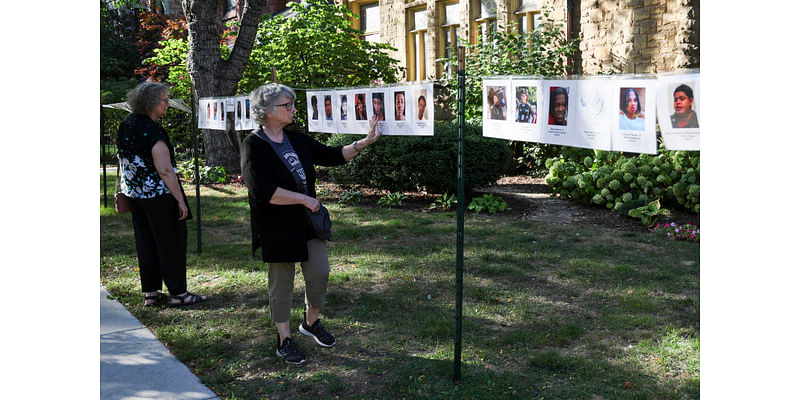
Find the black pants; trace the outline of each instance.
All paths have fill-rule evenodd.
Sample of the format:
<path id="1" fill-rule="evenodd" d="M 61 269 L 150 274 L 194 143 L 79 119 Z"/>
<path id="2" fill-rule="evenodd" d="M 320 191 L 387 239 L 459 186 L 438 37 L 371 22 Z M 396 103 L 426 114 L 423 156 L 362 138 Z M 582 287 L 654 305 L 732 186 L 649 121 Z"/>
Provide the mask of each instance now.
<path id="1" fill-rule="evenodd" d="M 179 221 L 178 203 L 172 195 L 168 194 L 149 199 L 131 199 L 131 209 L 142 288 L 142 292 L 152 292 L 162 289 L 162 279 L 172 296 L 187 292 L 186 273 L 187 229 L 185 221 Z"/>

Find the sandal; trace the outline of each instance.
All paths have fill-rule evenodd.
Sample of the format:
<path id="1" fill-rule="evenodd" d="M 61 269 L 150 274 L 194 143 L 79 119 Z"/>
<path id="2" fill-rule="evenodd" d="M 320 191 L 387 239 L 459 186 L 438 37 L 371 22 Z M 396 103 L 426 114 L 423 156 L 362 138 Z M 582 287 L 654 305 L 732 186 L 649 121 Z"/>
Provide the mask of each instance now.
<path id="1" fill-rule="evenodd" d="M 165 304 L 169 302 L 170 298 L 165 293 L 156 292 L 156 294 L 150 295 L 145 294 L 145 307 L 153 307 Z"/>
<path id="2" fill-rule="evenodd" d="M 170 307 L 176 307 L 195 304 L 201 302 L 205 300 L 205 296 L 193 294 L 188 291 L 180 295 L 171 296 L 171 300 L 169 304 Z"/>

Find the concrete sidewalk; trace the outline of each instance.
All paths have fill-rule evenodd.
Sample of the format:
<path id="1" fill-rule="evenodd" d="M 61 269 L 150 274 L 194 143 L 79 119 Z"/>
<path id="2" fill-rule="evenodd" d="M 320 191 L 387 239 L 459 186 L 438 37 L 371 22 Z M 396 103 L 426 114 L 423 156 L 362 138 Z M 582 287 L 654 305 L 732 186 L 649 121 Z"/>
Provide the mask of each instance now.
<path id="1" fill-rule="evenodd" d="M 165 346 L 143 325 L 118 302 L 108 298 L 109 294 L 101 285 L 100 290 L 100 399 L 105 400 L 119 399 L 204 400 L 219 400 L 218 396 L 202 384 L 199 379 L 183 364 L 170 354 Z"/>

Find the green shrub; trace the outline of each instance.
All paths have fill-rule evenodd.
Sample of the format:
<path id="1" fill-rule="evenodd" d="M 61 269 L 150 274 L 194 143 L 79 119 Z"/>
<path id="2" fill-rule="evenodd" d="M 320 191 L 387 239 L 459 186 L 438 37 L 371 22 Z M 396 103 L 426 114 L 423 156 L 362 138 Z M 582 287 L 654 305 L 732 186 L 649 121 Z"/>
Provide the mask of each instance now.
<path id="1" fill-rule="evenodd" d="M 493 214 L 499 212 L 505 211 L 508 205 L 502 198 L 489 194 L 483 194 L 482 196 L 473 198 L 468 207 L 469 210 L 473 210 L 475 213 L 479 213 L 484 210 Z"/>
<path id="2" fill-rule="evenodd" d="M 357 185 L 395 192 L 425 190 L 431 193 L 457 193 L 458 127 L 453 123 L 440 123 L 436 122 L 434 137 L 402 136 L 383 136 L 374 144 L 368 147 L 357 156 L 344 165 L 327 169 L 333 182 L 345 186 Z M 510 151 L 504 140 L 482 137 L 482 126 L 466 124 L 464 140 L 465 164 L 464 189 L 467 193 L 476 188 L 494 183 L 502 176 L 510 159 Z M 336 134 L 329 139 L 328 145 L 339 146 L 351 143 L 354 139 L 353 135 Z"/>
<path id="3" fill-rule="evenodd" d="M 564 147 L 560 155 L 547 160 L 548 173 L 544 182 L 553 188 L 554 193 L 566 198 L 615 209 L 623 215 L 627 215 L 631 209 L 643 206 L 655 200 L 684 208 L 690 211 L 699 213 L 700 186 L 699 163 L 699 152 L 659 150 L 657 155 L 642 154 L 630 157 L 626 156 L 622 153 Z"/>
<path id="4" fill-rule="evenodd" d="M 341 204 L 358 204 L 362 201 L 364 194 L 361 190 L 346 190 L 341 194 L 338 202 Z"/>
<path id="5" fill-rule="evenodd" d="M 434 200 L 434 202 L 430 205 L 429 209 L 435 209 L 437 208 L 443 210 L 441 211 L 446 211 L 450 210 L 453 206 L 457 204 L 457 199 L 455 195 L 447 193 L 443 193 L 442 196 Z"/>
<path id="6" fill-rule="evenodd" d="M 200 176 L 200 183 L 204 184 L 219 183 L 225 183 L 227 180 L 227 174 L 225 168 L 221 166 L 217 166 L 213 167 L 205 165 L 205 160 L 201 159 L 200 160 L 198 171 Z M 178 174 L 182 179 L 194 182 L 195 180 L 195 159 L 189 159 L 187 160 L 178 162 Z"/>
<path id="7" fill-rule="evenodd" d="M 628 215 L 635 218 L 640 218 L 642 223 L 643 224 L 649 227 L 653 226 L 660 218 L 671 216 L 669 210 L 662 208 L 659 201 L 655 200 L 646 205 L 629 210 Z"/>
<path id="8" fill-rule="evenodd" d="M 391 207 L 397 207 L 402 206 L 402 201 L 408 198 L 401 192 L 393 192 L 383 196 L 378 200 L 378 204 L 382 206 Z"/>

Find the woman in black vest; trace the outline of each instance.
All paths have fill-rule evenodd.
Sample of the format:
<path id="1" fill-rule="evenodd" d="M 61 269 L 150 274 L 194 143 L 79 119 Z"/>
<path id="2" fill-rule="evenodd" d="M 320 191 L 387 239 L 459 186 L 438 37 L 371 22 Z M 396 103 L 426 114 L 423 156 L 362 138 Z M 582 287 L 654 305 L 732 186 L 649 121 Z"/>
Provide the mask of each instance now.
<path id="1" fill-rule="evenodd" d="M 127 94 L 127 101 L 132 113 L 121 122 L 117 136 L 120 164 L 120 189 L 129 199 L 132 216 L 142 289 L 145 294 L 145 306 L 168 304 L 172 306 L 192 305 L 206 298 L 187 292 L 186 271 L 187 230 L 185 221 L 191 217 L 186 198 L 176 173 L 176 165 L 173 148 L 166 132 L 156 121 L 164 115 L 169 105 L 167 85 L 155 82 L 144 82 Z M 172 297 L 159 292 L 162 287 L 162 279 Z"/>
<path id="2" fill-rule="evenodd" d="M 299 332 L 312 338 L 322 347 L 332 347 L 336 339 L 324 329 L 319 319 L 327 289 L 329 266 L 325 242 L 315 236 L 306 224 L 304 207 L 316 212 L 320 206 L 315 191 L 315 165 L 332 166 L 343 164 L 380 137 L 376 130 L 377 119 L 373 116 L 368 136 L 342 147 L 329 147 L 304 134 L 285 128 L 292 123 L 296 109 L 294 104 L 296 97 L 292 89 L 274 82 L 260 87 L 250 94 L 255 122 L 260 126 L 243 140 L 241 158 L 242 175 L 248 190 L 253 241 L 252 252 L 261 246 L 262 260 L 269 265 L 268 283 L 271 318 L 276 325 L 278 333 L 276 354 L 288 363 L 301 364 L 306 358 L 297 348 L 291 336 L 290 315 L 295 263 L 300 262 L 306 285 L 306 310 Z"/>

